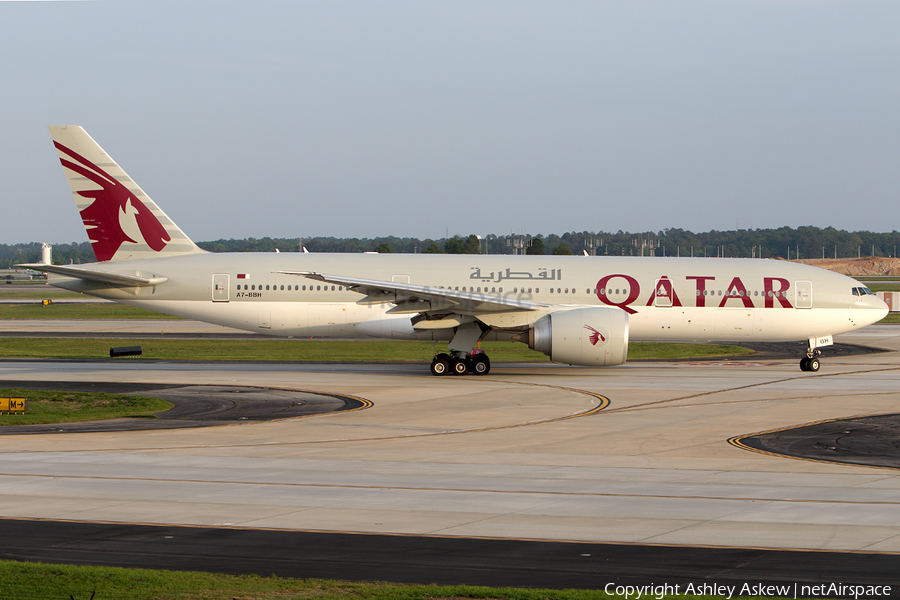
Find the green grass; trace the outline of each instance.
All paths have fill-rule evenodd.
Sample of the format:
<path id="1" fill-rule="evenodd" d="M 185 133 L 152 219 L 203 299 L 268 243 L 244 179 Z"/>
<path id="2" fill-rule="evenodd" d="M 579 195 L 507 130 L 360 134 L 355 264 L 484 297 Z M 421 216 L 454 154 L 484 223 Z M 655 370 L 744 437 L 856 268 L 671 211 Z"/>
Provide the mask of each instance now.
<path id="1" fill-rule="evenodd" d="M 641 342 L 633 342 L 629 344 L 628 360 L 665 360 L 711 358 L 720 357 L 747 356 L 755 353 L 755 351 L 745 347 L 729 345 L 715 344 L 671 343 Z"/>
<path id="2" fill-rule="evenodd" d="M 302 600 L 357 600 L 363 598 L 379 600 L 503 599 L 508 600 L 598 600 L 617 597 L 608 595 L 601 590 L 560 590 L 399 584 L 387 583 L 359 583 L 323 580 L 213 574 L 208 573 L 61 565 L 6 561 L 0 561 L 0 597 L 21 600 L 67 599 L 88 600 L 94 594 L 95 600 Z M 711 597 L 683 595 L 678 598 L 715 598 Z M 599 578 L 598 585 L 605 584 Z"/>
<path id="3" fill-rule="evenodd" d="M 113 394 L 59 391 L 38 391 L 6 388 L 0 390 L 0 397 L 26 398 L 28 402 L 27 411 L 23 414 L 9 413 L 0 415 L 0 426 L 90 421 L 95 420 L 125 417 L 147 417 L 172 407 L 171 403 L 160 399 L 120 394 Z"/>
<path id="4" fill-rule="evenodd" d="M 446 351 L 446 343 L 377 341 L 310 341 L 303 339 L 243 340 L 237 339 L 215 340 L 162 339 L 64 338 L 0 338 L 0 358 L 108 358 L 110 347 L 140 345 L 144 354 L 139 357 L 123 357 L 114 360 L 139 360 L 143 359 L 180 360 L 290 361 L 307 362 L 376 362 L 380 361 L 419 362 L 429 361 L 435 353 Z M 692 344 L 632 343 L 629 347 L 629 360 L 654 359 L 683 359 L 746 355 L 754 352 L 744 347 L 707 344 Z M 550 360 L 545 355 L 529 349 L 524 344 L 512 342 L 491 342 L 482 345 L 493 362 L 513 361 L 544 362 Z"/>
<path id="5" fill-rule="evenodd" d="M 878 322 L 878 324 L 895 324 L 900 323 L 900 313 L 889 313 L 885 318 Z"/>
<path id="6" fill-rule="evenodd" d="M 116 303 L 77 304 L 68 304 L 58 303 L 44 306 L 35 300 L 35 304 L 6 304 L 0 305 L 0 313 L 3 319 L 143 319 L 159 319 L 170 320 L 179 318 L 144 309 Z"/>
<path id="7" fill-rule="evenodd" d="M 896 275 L 852 275 L 851 278 L 861 281 L 887 281 L 896 282 L 900 280 L 900 276 Z"/>
<path id="8" fill-rule="evenodd" d="M 0 286 L 0 300 L 32 300 L 39 303 L 42 299 L 48 298 L 53 300 L 60 299 L 83 299 L 88 297 L 81 293 L 65 291 L 58 288 L 48 287 L 44 287 L 38 290 L 30 291 L 4 291 L 2 286 Z"/>

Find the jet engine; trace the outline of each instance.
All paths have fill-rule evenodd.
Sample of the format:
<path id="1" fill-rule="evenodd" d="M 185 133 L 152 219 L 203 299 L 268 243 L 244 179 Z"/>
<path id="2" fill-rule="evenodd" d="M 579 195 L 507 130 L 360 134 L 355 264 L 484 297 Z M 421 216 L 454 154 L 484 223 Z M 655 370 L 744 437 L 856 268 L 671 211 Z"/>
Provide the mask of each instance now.
<path id="1" fill-rule="evenodd" d="M 619 365 L 626 362 L 629 340 L 629 321 L 627 312 L 616 308 L 597 307 L 593 308 L 576 308 L 553 312 L 539 319 L 529 331 L 528 346 L 549 356 L 552 361 L 566 364 L 597 367 Z"/>

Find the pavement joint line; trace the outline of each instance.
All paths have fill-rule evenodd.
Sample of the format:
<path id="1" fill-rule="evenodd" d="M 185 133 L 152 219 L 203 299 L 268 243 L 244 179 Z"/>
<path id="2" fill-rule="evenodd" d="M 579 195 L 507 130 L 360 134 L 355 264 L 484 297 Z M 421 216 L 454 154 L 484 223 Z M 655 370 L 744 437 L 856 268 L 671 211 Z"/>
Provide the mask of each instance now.
<path id="1" fill-rule="evenodd" d="M 880 505 L 889 506 L 900 505 L 900 501 L 843 500 L 788 498 L 748 497 L 737 496 L 733 497 L 705 495 L 636 494 L 600 492 L 566 492 L 547 490 L 497 490 L 473 488 L 455 488 L 387 485 L 330 484 L 254 481 L 156 478 L 52 474 L 0 473 L 0 477 L 36 478 L 111 481 L 158 482 L 198 484 L 302 488 L 378 490 L 429 491 L 511 495 L 540 495 L 570 497 L 641 498 L 689 499 L 700 500 L 751 502 L 850 505 Z"/>
<path id="2" fill-rule="evenodd" d="M 890 368 L 879 368 L 868 370 L 844 372 L 840 373 L 821 373 L 812 375 L 806 374 L 796 376 L 749 384 L 741 386 L 708 391 L 679 397 L 656 401 L 625 407 L 609 409 L 606 414 L 625 412 L 651 407 L 663 404 L 718 394 L 743 390 L 810 378 L 817 378 L 836 377 L 850 375 L 857 375 L 900 370 L 900 367 L 895 366 Z"/>
<path id="3" fill-rule="evenodd" d="M 643 405 L 636 405 L 632 407 L 624 407 L 606 412 L 616 414 L 621 413 L 672 408 L 704 407 L 718 405 L 726 405 L 748 403 L 760 403 L 778 401 L 800 401 L 814 399 L 841 399 L 845 394 L 825 395 L 819 393 L 814 396 L 798 396 L 771 398 L 755 398 L 736 400 L 726 400 L 701 403 L 684 404 L 665 406 Z M 898 395 L 898 392 L 871 392 L 857 395 L 861 397 L 892 396 Z M 876 415 L 863 414 L 832 420 L 867 417 Z M 792 429 L 806 425 L 795 425 L 784 429 Z M 681 399 L 692 399 L 692 395 Z M 745 435 L 740 437 L 750 437 Z"/>

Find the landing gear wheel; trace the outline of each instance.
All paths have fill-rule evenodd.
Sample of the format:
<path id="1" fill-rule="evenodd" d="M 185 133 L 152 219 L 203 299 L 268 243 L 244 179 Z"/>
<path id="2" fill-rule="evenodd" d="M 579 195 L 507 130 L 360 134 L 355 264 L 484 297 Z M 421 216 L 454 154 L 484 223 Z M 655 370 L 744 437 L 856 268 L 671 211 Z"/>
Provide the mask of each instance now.
<path id="1" fill-rule="evenodd" d="M 465 360 L 460 358 L 453 358 L 450 363 L 450 367 L 453 374 L 458 375 L 465 375 L 468 371 L 468 366 Z"/>
<path id="2" fill-rule="evenodd" d="M 813 372 L 817 372 L 820 368 L 820 361 L 818 357 L 815 356 L 811 357 L 805 357 L 801 359 L 800 364 L 801 371 Z"/>
<path id="3" fill-rule="evenodd" d="M 440 355 L 439 355 L 433 359 L 430 367 L 431 373 L 436 376 L 440 376 L 444 375 L 448 373 L 450 369 L 450 361 L 446 358 Z"/>
<path id="4" fill-rule="evenodd" d="M 487 355 L 482 353 L 477 355 L 472 359 L 470 369 L 476 375 L 487 375 L 490 371 L 490 361 Z"/>

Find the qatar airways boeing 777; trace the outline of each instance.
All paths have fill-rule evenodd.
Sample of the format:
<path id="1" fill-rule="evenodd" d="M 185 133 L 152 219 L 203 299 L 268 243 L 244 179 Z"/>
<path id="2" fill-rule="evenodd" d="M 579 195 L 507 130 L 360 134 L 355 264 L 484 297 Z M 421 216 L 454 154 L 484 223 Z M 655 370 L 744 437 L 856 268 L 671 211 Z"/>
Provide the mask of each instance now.
<path id="1" fill-rule="evenodd" d="M 96 257 L 97 263 L 74 265 L 21 265 L 48 273 L 50 285 L 168 314 L 250 331 L 283 336 L 449 340 L 448 351 L 437 354 L 431 362 L 432 374 L 488 374 L 489 356 L 475 348 L 481 340 L 518 340 L 562 363 L 598 367 L 624 364 L 630 341 L 803 341 L 808 347 L 799 367 L 806 371 L 818 371 L 820 348 L 833 344 L 833 336 L 872 324 L 887 315 L 888 307 L 857 280 L 818 268 L 776 260 L 740 259 L 485 255 L 278 253 L 209 253 L 196 246 L 80 126 L 54 126 L 49 129 Z"/>

